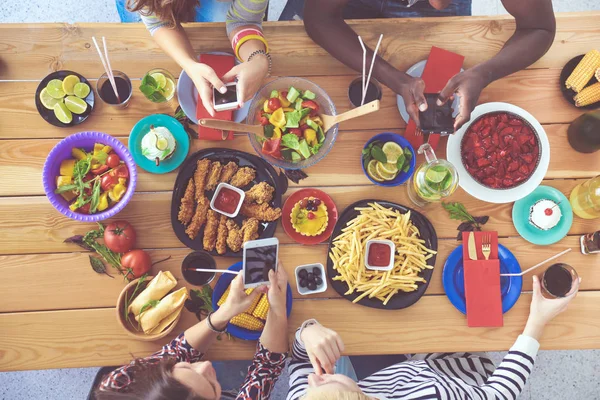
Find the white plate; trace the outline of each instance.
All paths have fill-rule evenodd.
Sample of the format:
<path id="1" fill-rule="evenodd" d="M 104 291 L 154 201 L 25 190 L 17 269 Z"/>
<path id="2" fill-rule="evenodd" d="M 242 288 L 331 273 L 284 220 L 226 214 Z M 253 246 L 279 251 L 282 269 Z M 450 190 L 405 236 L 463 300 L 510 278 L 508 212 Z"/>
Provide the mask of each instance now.
<path id="1" fill-rule="evenodd" d="M 478 199 L 492 203 L 507 203 L 516 201 L 528 195 L 538 187 L 544 178 L 549 166 L 550 156 L 550 148 L 547 136 L 541 124 L 528 112 L 514 105 L 500 102 L 492 102 L 479 105 L 472 112 L 470 121 L 461 127 L 458 132 L 448 137 L 447 148 L 447 159 L 456 167 L 459 177 L 459 185 L 468 193 Z M 509 189 L 491 189 L 479 183 L 466 171 L 461 158 L 461 142 L 463 136 L 473 121 L 483 114 L 503 111 L 509 112 L 517 115 L 529 123 L 537 134 L 540 146 L 540 159 L 537 168 L 528 180 L 519 186 Z"/>
<path id="2" fill-rule="evenodd" d="M 177 84 L 177 90 L 178 100 L 181 107 L 186 116 L 197 125 L 198 121 L 196 115 L 198 92 L 191 79 L 184 70 L 182 70 Z M 246 118 L 252 98 L 244 103 L 244 107 L 234 111 L 233 118 L 235 122 L 244 122 Z M 212 52 L 207 54 L 230 55 L 232 54 L 223 52 Z M 236 64 L 240 63 L 236 58 Z"/>
<path id="3" fill-rule="evenodd" d="M 421 77 L 425 67 L 427 60 L 421 60 L 409 68 L 406 72 L 409 75 L 413 77 Z M 404 100 L 401 95 L 397 95 L 397 106 L 401 116 L 407 124 L 409 120 L 409 116 L 406 110 Z M 460 97 L 456 95 L 452 103 L 453 117 L 457 117 L 459 110 L 459 101 Z M 461 67 L 461 72 L 464 71 Z"/>

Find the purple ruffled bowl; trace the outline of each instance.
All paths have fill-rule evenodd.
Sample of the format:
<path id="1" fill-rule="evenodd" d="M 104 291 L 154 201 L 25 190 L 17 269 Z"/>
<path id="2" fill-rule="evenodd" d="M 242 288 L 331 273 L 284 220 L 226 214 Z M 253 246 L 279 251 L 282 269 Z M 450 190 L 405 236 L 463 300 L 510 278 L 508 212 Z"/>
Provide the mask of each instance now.
<path id="1" fill-rule="evenodd" d="M 136 165 L 127 147 L 114 137 L 100 132 L 80 132 L 69 136 L 59 142 L 49 153 L 43 168 L 42 177 L 44 189 L 47 197 L 54 208 L 64 215 L 72 219 L 84 222 L 92 222 L 101 221 L 112 217 L 121 211 L 131 199 L 135 190 L 137 179 L 137 174 Z M 123 198 L 114 206 L 102 212 L 90 215 L 74 212 L 69 209 L 69 203 L 59 194 L 55 194 L 56 186 L 56 177 L 60 175 L 59 171 L 61 162 L 66 159 L 72 158 L 71 151 L 73 147 L 83 148 L 87 151 L 91 151 L 95 143 L 101 143 L 112 147 L 114 151 L 125 163 L 129 171 L 129 181 L 127 186 L 127 190 Z"/>

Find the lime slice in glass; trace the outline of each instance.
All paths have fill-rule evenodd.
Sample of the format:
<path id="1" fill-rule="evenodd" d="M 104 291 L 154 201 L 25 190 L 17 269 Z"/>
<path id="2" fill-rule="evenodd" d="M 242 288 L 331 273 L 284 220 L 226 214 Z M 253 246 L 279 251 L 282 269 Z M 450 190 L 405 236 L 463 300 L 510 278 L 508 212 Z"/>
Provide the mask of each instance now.
<path id="1" fill-rule="evenodd" d="M 385 180 L 379 175 L 377 171 L 376 166 L 378 162 L 377 160 L 372 160 L 368 163 L 367 168 L 367 172 L 371 178 L 375 180 L 376 181 L 381 182 Z"/>
<path id="2" fill-rule="evenodd" d="M 68 109 L 72 112 L 76 114 L 82 114 L 87 110 L 87 106 L 88 106 L 86 102 L 80 98 L 75 96 L 67 96 L 65 99 L 65 104 Z"/>
<path id="3" fill-rule="evenodd" d="M 175 87 L 174 82 L 170 79 L 166 79 L 166 84 L 164 88 L 162 91 L 163 96 L 165 97 L 167 101 L 171 99 L 173 96 L 175 92 Z"/>
<path id="4" fill-rule="evenodd" d="M 61 102 L 54 105 L 54 113 L 58 120 L 64 124 L 68 124 L 72 122 L 73 118 L 71 111 L 68 109 L 64 103 Z"/>
<path id="5" fill-rule="evenodd" d="M 382 149 L 387 158 L 388 163 L 396 163 L 398 158 L 402 153 L 403 155 L 403 150 L 401 146 L 394 142 L 389 141 L 391 142 L 386 142 L 382 147 Z"/>
<path id="6" fill-rule="evenodd" d="M 63 79 L 62 84 L 62 89 L 65 93 L 67 95 L 74 95 L 74 87 L 76 84 L 80 82 L 80 80 L 78 76 L 74 75 L 70 75 Z"/>
<path id="7" fill-rule="evenodd" d="M 57 99 L 49 95 L 47 88 L 44 88 L 40 93 L 40 101 L 44 107 L 50 110 L 54 110 L 54 105 L 60 102 L 62 102 L 62 99 Z"/>
<path id="8" fill-rule="evenodd" d="M 426 176 L 426 180 L 432 183 L 438 184 L 443 181 L 446 176 L 448 175 L 448 171 L 445 167 L 441 166 L 434 166 L 427 171 Z"/>
<path id="9" fill-rule="evenodd" d="M 83 99 L 87 97 L 89 94 L 91 90 L 89 86 L 86 83 L 80 82 L 74 86 L 74 94 L 78 97 Z"/>
<path id="10" fill-rule="evenodd" d="M 164 74 L 160 73 L 155 73 L 151 74 L 151 77 L 157 82 L 158 88 L 163 89 L 167 84 L 167 79 Z"/>
<path id="11" fill-rule="evenodd" d="M 53 79 L 47 84 L 46 89 L 48 94 L 52 97 L 56 99 L 62 99 L 65 95 L 65 93 L 62 87 L 62 81 L 58 79 Z"/>

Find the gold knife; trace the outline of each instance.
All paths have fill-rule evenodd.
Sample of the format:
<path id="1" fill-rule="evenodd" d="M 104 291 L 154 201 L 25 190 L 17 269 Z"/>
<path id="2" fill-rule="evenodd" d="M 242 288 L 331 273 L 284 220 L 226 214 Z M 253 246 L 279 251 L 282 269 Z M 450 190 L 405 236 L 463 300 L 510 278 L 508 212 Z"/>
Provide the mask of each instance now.
<path id="1" fill-rule="evenodd" d="M 468 242 L 468 255 L 471 260 L 477 260 L 477 253 L 474 234 L 475 233 L 471 232 L 469 233 Z"/>

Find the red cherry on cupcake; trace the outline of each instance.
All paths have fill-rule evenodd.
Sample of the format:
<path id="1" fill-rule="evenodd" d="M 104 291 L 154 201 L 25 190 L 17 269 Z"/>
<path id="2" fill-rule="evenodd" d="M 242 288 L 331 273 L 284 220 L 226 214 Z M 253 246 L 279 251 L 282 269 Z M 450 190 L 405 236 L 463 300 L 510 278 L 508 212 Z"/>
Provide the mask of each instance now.
<path id="1" fill-rule="evenodd" d="M 546 216 L 550 216 L 554 213 L 553 212 L 552 208 L 546 208 L 545 211 L 544 210 Z"/>

